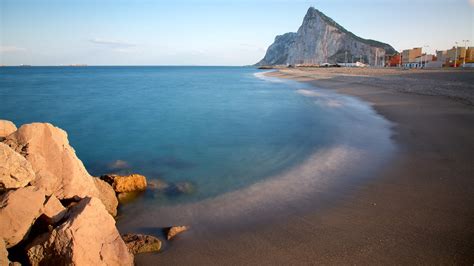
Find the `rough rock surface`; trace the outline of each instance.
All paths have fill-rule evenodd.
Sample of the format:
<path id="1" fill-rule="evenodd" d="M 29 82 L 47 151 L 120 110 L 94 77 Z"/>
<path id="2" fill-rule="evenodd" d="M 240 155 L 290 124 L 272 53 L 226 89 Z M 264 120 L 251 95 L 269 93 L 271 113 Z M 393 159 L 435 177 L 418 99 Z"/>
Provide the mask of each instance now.
<path id="1" fill-rule="evenodd" d="M 347 62 L 358 61 L 362 58 L 363 63 L 374 65 L 376 56 L 378 56 L 378 66 L 382 61 L 385 54 L 392 54 L 396 52 L 390 45 L 380 42 L 361 38 L 348 31 L 344 28 L 315 8 L 311 7 L 308 11 L 297 33 L 289 33 L 276 37 L 274 42 L 268 49 L 265 56 L 257 65 L 317 64 L 330 63 L 345 63 L 347 57 Z"/>
<path id="2" fill-rule="evenodd" d="M 7 145 L 0 142 L 0 192 L 10 189 L 25 187 L 31 181 L 35 178 L 35 174 L 30 163 L 22 156 L 16 152 Z"/>
<path id="3" fill-rule="evenodd" d="M 146 190 L 147 186 L 146 177 L 142 175 L 135 174 L 124 176 L 109 174 L 111 175 L 104 175 L 100 177 L 103 180 L 112 185 L 115 192 L 120 193 L 124 192 L 141 191 Z"/>
<path id="4" fill-rule="evenodd" d="M 35 175 L 36 175 L 34 180 L 32 180 L 31 185 L 41 188 L 44 190 L 46 195 L 52 195 L 57 191 L 59 191 L 62 183 L 60 177 L 44 169 L 40 169 L 42 170 L 36 171 Z"/>
<path id="5" fill-rule="evenodd" d="M 61 203 L 53 194 L 46 202 L 43 209 L 43 217 L 46 219 L 48 223 L 53 224 L 54 224 L 60 221 L 65 215 L 67 211 L 67 210 Z"/>
<path id="6" fill-rule="evenodd" d="M 4 240 L 0 238 L 0 266 L 3 265 L 9 265 L 8 254 L 8 252 L 6 248 Z"/>
<path id="7" fill-rule="evenodd" d="M 116 194 L 114 190 L 111 185 L 110 185 L 106 182 L 98 178 L 94 178 L 94 181 L 97 188 L 99 192 L 98 197 L 102 202 L 108 211 L 111 215 L 116 216 L 117 214 L 118 198 L 117 200 Z"/>
<path id="8" fill-rule="evenodd" d="M 129 249 L 131 253 L 135 255 L 136 254 L 150 252 L 156 252 L 160 250 L 161 246 L 161 241 L 157 238 L 152 236 L 139 234 L 126 234 L 122 236 L 122 237 L 125 243 Z"/>
<path id="9" fill-rule="evenodd" d="M 133 265 L 133 258 L 115 226 L 115 221 L 109 214 L 100 200 L 96 198 L 84 198 L 75 206 L 71 208 L 66 216 L 67 220 L 62 224 L 48 233 L 41 235 L 31 243 L 27 249 L 28 258 L 31 265 Z"/>
<path id="10" fill-rule="evenodd" d="M 176 236 L 177 235 L 183 232 L 188 230 L 190 228 L 187 226 L 171 226 L 167 231 L 167 240 L 169 240 Z"/>
<path id="11" fill-rule="evenodd" d="M 13 122 L 6 120 L 0 120 L 0 141 L 4 138 L 17 130 L 17 128 Z"/>
<path id="12" fill-rule="evenodd" d="M 23 125 L 15 132 L 7 137 L 4 143 L 8 145 L 27 159 L 31 164 L 33 169 L 36 174 L 36 178 L 32 184 L 37 187 L 44 189 L 47 195 L 54 195 L 60 200 L 65 199 L 91 197 L 96 197 L 104 200 L 104 195 L 100 193 L 92 176 L 88 173 L 80 159 L 76 156 L 75 151 L 69 144 L 66 132 L 48 123 L 34 123 Z M 108 209 L 109 213 L 116 214 L 116 204 L 113 208 L 113 198 L 106 197 L 105 205 Z"/>
<path id="13" fill-rule="evenodd" d="M 42 189 L 31 186 L 29 186 L 5 193 L 0 200 L 0 238 L 4 238 L 7 248 L 10 248 L 20 242 L 28 233 L 31 226 L 42 213 L 42 210 L 45 199 L 45 195 Z"/>
<path id="14" fill-rule="evenodd" d="M 6 138 L 5 143 L 24 156 L 31 164 L 35 172 L 42 171 L 46 176 L 46 172 L 59 180 L 60 185 L 54 193 L 58 199 L 63 199 L 72 198 L 75 196 L 83 197 L 88 196 L 96 196 L 98 192 L 94 184 L 93 178 L 89 175 L 82 163 L 76 155 L 74 150 L 69 144 L 66 132 L 48 123 L 34 123 L 21 126 L 17 131 Z"/>

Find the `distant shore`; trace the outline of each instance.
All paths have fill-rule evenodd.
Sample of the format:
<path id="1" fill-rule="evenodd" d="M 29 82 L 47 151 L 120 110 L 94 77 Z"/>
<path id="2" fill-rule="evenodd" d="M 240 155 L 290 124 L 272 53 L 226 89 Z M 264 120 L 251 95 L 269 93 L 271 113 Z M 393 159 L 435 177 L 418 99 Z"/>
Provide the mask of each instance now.
<path id="1" fill-rule="evenodd" d="M 229 232 L 211 241 L 204 235 L 193 240 L 183 241 L 160 256 L 160 262 L 174 264 L 189 264 L 198 261 L 203 264 L 310 264 L 471 264 L 474 260 L 474 229 L 473 225 L 474 209 L 474 181 L 472 177 L 474 152 L 474 109 L 472 105 L 474 97 L 474 71 L 412 71 L 372 69 L 284 69 L 265 74 L 273 77 L 293 79 L 310 83 L 316 87 L 354 96 L 370 103 L 377 112 L 395 124 L 394 140 L 399 147 L 391 164 L 376 173 L 376 178 L 365 184 L 358 183 L 345 188 L 334 202 L 314 202 L 330 206 L 324 210 L 303 214 L 296 212 L 293 216 L 283 219 L 279 218 L 268 224 Z M 145 257 L 137 257 L 138 265 L 153 262 Z"/>

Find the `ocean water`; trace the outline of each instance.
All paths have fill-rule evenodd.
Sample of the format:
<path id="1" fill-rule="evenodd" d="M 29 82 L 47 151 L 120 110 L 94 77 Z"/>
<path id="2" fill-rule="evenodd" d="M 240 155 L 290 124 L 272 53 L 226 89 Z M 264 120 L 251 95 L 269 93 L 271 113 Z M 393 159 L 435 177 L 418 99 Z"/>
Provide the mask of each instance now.
<path id="1" fill-rule="evenodd" d="M 374 112 L 370 106 L 353 98 L 314 88 L 299 82 L 267 78 L 254 68 L 234 67 L 0 67 L 0 118 L 13 121 L 18 125 L 33 122 L 49 122 L 67 131 L 71 145 L 90 173 L 96 176 L 107 173 L 141 173 L 151 181 L 159 180 L 172 185 L 187 183 L 187 193 L 180 193 L 175 189 L 147 191 L 133 202 L 123 207 L 124 213 L 134 213 L 129 217 L 146 217 L 155 210 L 165 222 L 168 208 L 185 208 L 181 212 L 183 221 L 190 221 L 201 215 L 212 205 L 215 211 L 220 208 L 228 210 L 224 202 L 241 202 L 235 208 L 258 206 L 262 198 L 271 199 L 280 195 L 285 199 L 306 189 L 323 186 L 313 181 L 334 176 L 351 163 L 359 164 L 362 157 L 373 161 L 391 147 L 389 124 Z M 259 193 L 251 190 L 260 186 Z M 301 187 L 292 188 L 290 183 Z"/>

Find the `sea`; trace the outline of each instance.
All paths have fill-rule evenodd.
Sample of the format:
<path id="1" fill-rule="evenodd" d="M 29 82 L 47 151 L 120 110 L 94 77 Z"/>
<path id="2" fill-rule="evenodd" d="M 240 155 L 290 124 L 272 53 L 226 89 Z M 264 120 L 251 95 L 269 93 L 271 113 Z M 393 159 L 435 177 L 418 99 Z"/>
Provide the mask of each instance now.
<path id="1" fill-rule="evenodd" d="M 121 206 L 118 225 L 129 230 L 180 223 L 192 224 L 202 220 L 220 221 L 265 213 L 265 209 L 280 210 L 292 202 L 330 189 L 338 183 L 350 182 L 363 178 L 393 150 L 391 138 L 391 124 L 375 112 L 371 106 L 355 98 L 295 81 L 266 77 L 264 71 L 249 67 L 125 66 L 89 66 L 81 67 L 0 67 L 0 119 L 12 120 L 17 126 L 34 122 L 48 122 L 66 131 L 71 145 L 91 175 L 140 173 L 154 186 Z"/>

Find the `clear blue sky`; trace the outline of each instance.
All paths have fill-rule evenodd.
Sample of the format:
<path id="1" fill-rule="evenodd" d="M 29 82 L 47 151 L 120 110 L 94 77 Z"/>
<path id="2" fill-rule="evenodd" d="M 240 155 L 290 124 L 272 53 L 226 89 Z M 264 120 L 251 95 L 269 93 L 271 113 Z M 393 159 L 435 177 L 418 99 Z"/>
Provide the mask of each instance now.
<path id="1" fill-rule="evenodd" d="M 431 53 L 436 49 L 446 49 L 452 47 L 455 41 L 470 40 L 474 44 L 474 0 L 312 0 L 175 0 L 163 1 L 139 0 L 133 1 L 111 0 L 0 0 L 0 64 L 14 65 L 19 64 L 46 65 L 72 64 L 107 65 L 245 65 L 255 63 L 263 57 L 266 49 L 273 41 L 276 35 L 297 30 L 308 8 L 314 6 L 357 35 L 386 42 L 399 50 L 416 46 L 429 45 Z"/>

